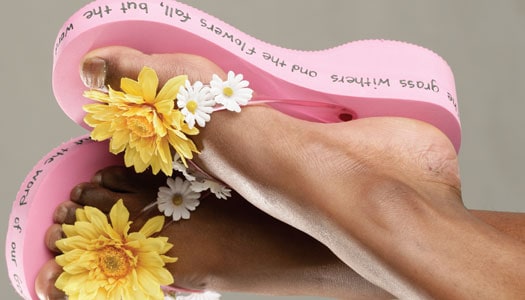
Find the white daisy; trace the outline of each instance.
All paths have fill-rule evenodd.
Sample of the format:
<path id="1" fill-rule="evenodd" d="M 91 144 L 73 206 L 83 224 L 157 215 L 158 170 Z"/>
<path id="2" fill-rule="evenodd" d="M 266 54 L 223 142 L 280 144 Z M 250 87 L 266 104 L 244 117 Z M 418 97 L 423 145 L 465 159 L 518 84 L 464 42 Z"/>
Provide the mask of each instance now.
<path id="1" fill-rule="evenodd" d="M 209 189 L 218 199 L 226 199 L 231 196 L 231 189 L 222 184 L 212 180 L 204 179 L 200 179 L 202 180 L 192 182 L 191 185 L 191 189 L 195 192 L 201 192 Z"/>
<path id="2" fill-rule="evenodd" d="M 178 300 L 219 300 L 221 297 L 221 295 L 215 292 L 209 291 L 207 291 L 203 293 L 194 293 L 186 295 L 177 294 L 176 298 Z"/>
<path id="3" fill-rule="evenodd" d="M 195 181 L 196 179 L 196 177 L 191 174 L 190 174 L 189 170 L 184 164 L 179 154 L 177 153 L 175 153 L 172 165 L 174 170 L 179 172 L 182 173 L 186 180 L 191 181 Z"/>
<path id="4" fill-rule="evenodd" d="M 194 127 L 196 122 L 200 127 L 204 127 L 206 122 L 210 121 L 210 115 L 213 111 L 213 107 L 215 104 L 213 97 L 210 93 L 210 88 L 206 86 L 203 86 L 202 82 L 198 81 L 192 85 L 187 79 L 184 87 L 181 87 L 177 96 L 177 106 L 181 109 L 181 113 L 185 116 L 185 120 L 190 129 Z"/>
<path id="5" fill-rule="evenodd" d="M 211 88 L 211 92 L 215 97 L 215 102 L 223 105 L 226 109 L 231 111 L 240 112 L 240 105 L 246 105 L 251 98 L 252 98 L 253 90 L 247 87 L 250 83 L 246 80 L 243 80 L 242 74 L 236 74 L 229 70 L 227 77 L 227 81 L 223 81 L 221 78 L 214 74 L 210 83 Z"/>
<path id="6" fill-rule="evenodd" d="M 165 216 L 172 217 L 175 222 L 181 219 L 190 219 L 190 211 L 194 211 L 196 207 L 200 204 L 199 197 L 200 199 L 200 193 L 196 192 L 191 189 L 191 183 L 178 177 L 174 179 L 170 177 L 167 180 L 167 186 L 160 187 L 157 196 L 157 205 L 160 211 L 164 213 Z"/>

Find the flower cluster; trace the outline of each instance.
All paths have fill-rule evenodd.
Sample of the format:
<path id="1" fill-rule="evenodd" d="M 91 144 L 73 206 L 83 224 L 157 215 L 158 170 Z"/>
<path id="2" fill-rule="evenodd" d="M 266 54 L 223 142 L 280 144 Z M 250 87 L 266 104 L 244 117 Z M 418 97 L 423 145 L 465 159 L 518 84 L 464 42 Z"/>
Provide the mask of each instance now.
<path id="1" fill-rule="evenodd" d="M 129 213 L 121 199 L 112 208 L 109 214 L 111 225 L 104 213 L 97 209 L 89 206 L 76 210 L 76 221 L 74 225 L 63 224 L 63 228 L 66 238 L 60 240 L 55 244 L 64 253 L 56 258 L 56 262 L 63 268 L 63 272 L 56 281 L 55 286 L 64 291 L 69 299 L 112 299 L 116 300 L 127 299 L 164 299 L 164 294 L 160 286 L 173 284 L 173 277 L 165 267 L 166 263 L 174 263 L 177 259 L 165 255 L 172 247 L 166 237 L 151 237 L 162 229 L 164 224 L 164 216 L 157 216 L 147 221 L 139 231 L 129 233 L 130 228 Z"/>
<path id="2" fill-rule="evenodd" d="M 136 80 L 121 78 L 120 92 L 108 86 L 107 92 L 95 90 L 85 91 L 84 96 L 97 102 L 83 106 L 86 113 L 84 122 L 92 128 L 91 139 L 98 141 L 110 140 L 110 152 L 117 154 L 124 152 L 125 165 L 140 173 L 151 167 L 153 174 L 162 172 L 168 176 L 166 186 L 159 188 L 157 201 L 149 207 L 156 205 L 160 212 L 176 221 L 190 218 L 190 211 L 195 210 L 204 196 L 212 194 L 219 199 L 226 199 L 231 196 L 231 189 L 201 171 L 193 164 L 187 164 L 199 151 L 190 137 L 197 135 L 210 119 L 213 112 L 222 109 L 238 112 L 252 97 L 253 92 L 242 75 L 229 72 L 225 81 L 215 74 L 208 86 L 199 81 L 191 83 L 185 74 L 169 79 L 159 90 L 159 78 L 153 69 L 144 66 Z M 149 220 L 139 232 L 128 233 L 130 226 L 129 213 L 120 200 L 110 211 L 111 226 L 103 213 L 92 207 L 77 210 L 77 222 L 73 225 L 63 225 L 67 238 L 60 240 L 56 245 L 65 253 L 55 258 L 64 270 L 55 284 L 72 299 L 165 299 L 161 286 L 173 283 L 173 278 L 164 267 L 166 263 L 176 262 L 175 258 L 167 257 L 166 252 L 173 246 L 163 237 L 154 238 L 150 236 L 160 231 L 164 223 L 164 216 L 155 217 Z M 219 299 L 220 295 L 214 292 L 195 295 L 176 294 L 177 299 Z M 171 177 L 174 171 L 180 173 L 182 177 Z"/>
<path id="3" fill-rule="evenodd" d="M 167 186 L 160 187 L 157 196 L 157 205 L 159 209 L 165 216 L 170 217 L 175 221 L 182 219 L 190 219 L 190 211 L 194 211 L 200 203 L 201 195 L 204 192 L 214 194 L 217 199 L 226 199 L 231 196 L 231 189 L 214 179 L 210 178 L 205 174 L 191 168 L 186 168 L 177 154 L 173 163 L 173 169 L 181 173 L 184 178 L 178 177 L 173 178 L 169 177 L 167 180 Z"/>
<path id="4" fill-rule="evenodd" d="M 196 126 L 203 127 L 210 121 L 212 111 L 222 108 L 240 113 L 240 106 L 248 103 L 254 93 L 248 86 L 248 81 L 244 80 L 242 75 L 228 72 L 226 80 L 222 80 L 219 76 L 213 75 L 210 85 L 206 87 L 200 80 L 191 84 L 185 74 L 170 79 L 158 92 L 159 80 L 155 70 L 145 66 L 140 73 L 137 80 L 122 78 L 120 87 L 122 91 L 117 91 L 108 86 L 108 93 L 95 90 L 85 91 L 84 96 L 100 103 L 87 104 L 83 107 L 86 112 L 84 122 L 92 128 L 91 138 L 97 141 L 110 140 L 110 152 L 116 154 L 124 152 L 124 160 L 127 167 L 133 166 L 137 172 L 143 172 L 150 166 L 154 175 L 161 171 L 170 177 L 172 175 L 173 151 L 178 154 L 184 166 L 188 167 L 186 160 L 191 160 L 194 153 L 200 153 L 190 137 L 199 134 L 199 130 Z"/>

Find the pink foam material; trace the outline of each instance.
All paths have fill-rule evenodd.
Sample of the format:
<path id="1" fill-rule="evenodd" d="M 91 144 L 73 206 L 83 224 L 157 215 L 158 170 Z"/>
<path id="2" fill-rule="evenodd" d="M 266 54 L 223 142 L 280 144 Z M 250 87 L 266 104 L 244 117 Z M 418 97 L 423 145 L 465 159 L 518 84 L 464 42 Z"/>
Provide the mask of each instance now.
<path id="1" fill-rule="evenodd" d="M 174 0 L 167 1 L 153 0 L 145 2 L 101 0 L 91 2 L 73 15 L 60 30 L 54 48 L 53 89 L 59 105 L 73 121 L 86 128 L 82 106 L 91 102 L 81 95 L 85 89 L 78 74 L 82 58 L 90 49 L 118 45 L 132 47 L 147 53 L 166 53 L 181 52 L 201 55 L 213 61 L 224 69 L 243 74 L 255 92 L 255 101 L 264 101 L 286 114 L 306 120 L 318 122 L 339 122 L 375 116 L 396 116 L 418 119 L 432 124 L 444 132 L 459 152 L 461 137 L 461 129 L 453 74 L 445 61 L 430 50 L 404 42 L 381 40 L 357 41 L 322 51 L 301 51 L 281 48 L 258 40 L 211 16 Z M 12 209 L 6 243 L 6 257 L 11 283 L 24 299 L 37 299 L 34 289 L 34 281 L 41 266 L 52 257 L 44 245 L 43 236 L 52 222 L 52 214 L 58 203 L 68 199 L 70 190 L 77 184 L 88 180 L 98 170 L 110 165 L 122 164 L 122 159 L 109 153 L 107 143 L 94 143 L 85 136 L 70 141 L 56 148 L 38 162 L 22 184 Z"/>
<path id="2" fill-rule="evenodd" d="M 47 154 L 38 162 L 27 176 L 22 184 L 12 207 L 6 241 L 6 260 L 11 283 L 23 299 L 38 299 L 35 293 L 34 286 L 35 279 L 40 268 L 53 257 L 49 250 L 45 246 L 43 238 L 47 229 L 53 224 L 52 215 L 58 204 L 69 199 L 69 194 L 73 187 L 82 182 L 88 181 L 98 170 L 111 165 L 123 165 L 122 157 L 111 154 L 108 150 L 109 145 L 105 142 L 93 142 L 86 135 L 69 141 L 57 147 Z"/>
<path id="3" fill-rule="evenodd" d="M 81 9 L 66 22 L 60 32 L 55 45 L 53 80 L 53 89 L 60 106 L 71 119 L 84 127 L 82 105 L 90 102 L 81 95 L 85 89 L 78 75 L 82 57 L 90 50 L 104 46 L 119 45 L 135 48 L 147 53 L 165 53 L 182 52 L 196 54 L 209 58 L 225 70 L 242 73 L 256 93 L 256 100 L 279 100 L 271 105 L 288 114 L 302 119 L 323 122 L 339 122 L 344 120 L 378 116 L 398 116 L 418 119 L 431 123 L 443 131 L 450 139 L 459 152 L 461 133 L 453 74 L 446 62 L 432 51 L 418 46 L 402 42 L 382 40 L 372 40 L 358 41 L 322 51 L 300 51 L 281 48 L 258 40 L 215 18 L 200 11 L 176 1 L 165 1 L 129 2 L 104 0 L 93 2 Z"/>

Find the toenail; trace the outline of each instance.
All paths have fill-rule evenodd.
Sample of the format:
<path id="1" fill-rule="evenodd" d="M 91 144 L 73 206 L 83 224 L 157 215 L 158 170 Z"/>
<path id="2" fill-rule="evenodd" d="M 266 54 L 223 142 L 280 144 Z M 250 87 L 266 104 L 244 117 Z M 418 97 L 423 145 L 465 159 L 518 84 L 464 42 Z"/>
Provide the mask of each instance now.
<path id="1" fill-rule="evenodd" d="M 101 172 L 96 173 L 92 178 L 91 181 L 93 183 L 101 184 L 102 182 L 102 176 Z"/>
<path id="2" fill-rule="evenodd" d="M 73 201 L 78 201 L 80 198 L 82 194 L 82 188 L 78 186 L 71 191 L 70 198 Z"/>
<path id="3" fill-rule="evenodd" d="M 58 247 L 56 246 L 56 242 L 60 240 L 65 238 L 65 236 L 64 232 L 60 229 L 61 230 L 57 230 L 52 234 L 50 244 L 49 246 L 51 246 L 52 250 L 59 251 Z"/>
<path id="4" fill-rule="evenodd" d="M 85 86 L 92 89 L 105 90 L 106 81 L 107 65 L 105 60 L 101 58 L 97 57 L 92 57 L 85 59 L 82 65 L 81 74 L 81 78 Z"/>

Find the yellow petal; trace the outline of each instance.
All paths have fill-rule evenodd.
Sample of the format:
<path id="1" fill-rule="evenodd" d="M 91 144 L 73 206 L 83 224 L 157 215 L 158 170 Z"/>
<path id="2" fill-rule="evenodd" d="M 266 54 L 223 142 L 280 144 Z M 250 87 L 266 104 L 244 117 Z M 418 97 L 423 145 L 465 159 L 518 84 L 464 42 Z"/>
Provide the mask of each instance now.
<path id="1" fill-rule="evenodd" d="M 108 103 L 120 103 L 125 102 L 126 96 L 126 94 L 122 92 L 114 90 L 110 87 L 108 92 L 109 98 Z"/>
<path id="2" fill-rule="evenodd" d="M 156 98 L 156 102 L 158 102 L 166 100 L 171 100 L 171 101 L 175 100 L 180 89 L 185 83 L 187 79 L 187 75 L 179 75 L 167 81 L 165 85 L 162 88 Z"/>
<path id="3" fill-rule="evenodd" d="M 170 114 L 174 110 L 175 102 L 173 99 L 167 99 L 169 100 L 164 100 L 156 102 L 154 105 L 155 108 L 159 114 Z"/>
<path id="4" fill-rule="evenodd" d="M 104 234 L 104 230 L 103 228 L 99 228 L 92 223 L 90 222 L 76 222 L 75 224 L 75 228 L 78 234 L 83 237 L 89 240 L 93 240 L 96 239 L 103 234 Z"/>
<path id="5" fill-rule="evenodd" d="M 98 209 L 90 206 L 85 206 L 84 209 L 87 217 L 90 222 L 95 229 L 97 231 L 101 234 L 105 233 L 107 231 L 112 228 L 109 225 L 108 220 L 105 214 Z"/>
<path id="6" fill-rule="evenodd" d="M 125 206 L 122 199 L 119 199 L 115 205 L 111 209 L 109 214 L 112 226 L 117 233 L 126 234 L 129 227 L 129 216 L 130 216 L 129 212 Z"/>
<path id="7" fill-rule="evenodd" d="M 157 155 L 163 162 L 171 164 L 173 160 L 171 156 L 170 146 L 169 143 L 168 139 L 163 139 L 158 141 L 157 154 Z"/>
<path id="8" fill-rule="evenodd" d="M 110 96 L 107 94 L 99 91 L 93 90 L 88 90 L 90 91 L 85 91 L 83 94 L 84 97 L 97 101 L 107 103 L 110 101 Z"/>
<path id="9" fill-rule="evenodd" d="M 139 253 L 138 255 L 139 263 L 142 267 L 149 268 L 147 269 L 154 267 L 158 268 L 162 268 L 165 264 L 162 258 L 155 252 L 147 252 L 145 253 Z"/>
<path id="10" fill-rule="evenodd" d="M 142 289 L 148 294 L 153 295 L 157 293 L 158 289 L 160 289 L 160 285 L 158 280 L 147 269 L 143 268 L 139 268 L 138 270 L 137 268 L 137 275 L 139 283 Z"/>
<path id="11" fill-rule="evenodd" d="M 96 141 L 103 141 L 108 139 L 112 137 L 112 134 L 110 128 L 111 124 L 107 122 L 99 124 L 98 124 L 91 133 L 91 138 Z"/>
<path id="12" fill-rule="evenodd" d="M 58 240 L 55 244 L 56 244 L 57 248 L 64 252 L 68 252 L 80 249 L 82 250 L 89 246 L 89 241 L 85 238 L 81 236 L 74 236 L 67 238 Z"/>
<path id="13" fill-rule="evenodd" d="M 142 96 L 142 88 L 140 84 L 136 81 L 129 78 L 122 78 L 121 81 L 121 89 L 127 94 L 133 95 L 136 96 Z"/>
<path id="14" fill-rule="evenodd" d="M 132 166 L 134 167 L 136 172 L 140 173 L 144 171 L 149 165 L 149 162 L 145 162 L 140 158 L 140 154 L 136 149 L 129 147 L 127 147 L 125 153 L 124 158 L 126 167 L 130 167 Z"/>
<path id="15" fill-rule="evenodd" d="M 148 237 L 162 230 L 162 228 L 164 224 L 164 216 L 157 216 L 148 220 L 139 231 L 139 233 L 144 234 L 144 236 Z"/>
<path id="16" fill-rule="evenodd" d="M 167 256 L 163 255 L 161 255 L 161 257 L 165 263 L 173 263 L 179 260 L 177 259 L 179 258 Z"/>
<path id="17" fill-rule="evenodd" d="M 153 117 L 152 121 L 155 132 L 159 137 L 163 137 L 167 134 L 167 130 L 162 121 L 157 114 L 154 114 Z"/>
<path id="18" fill-rule="evenodd" d="M 113 135 L 112 139 L 110 141 L 110 151 L 115 154 L 120 153 L 125 150 L 126 147 L 129 141 L 129 132 L 128 132 L 124 130 L 119 130 L 121 131 L 116 131 Z"/>
<path id="19" fill-rule="evenodd" d="M 56 286 L 59 290 L 63 290 L 70 284 L 69 280 L 71 276 L 70 274 L 62 272 L 56 280 L 55 283 L 55 288 Z"/>
<path id="20" fill-rule="evenodd" d="M 154 103 L 156 97 L 158 85 L 159 80 L 158 79 L 156 72 L 152 69 L 148 67 L 144 67 L 139 74 L 138 81 L 142 88 L 143 97 L 146 102 L 151 104 Z"/>
<path id="21" fill-rule="evenodd" d="M 88 221 L 87 217 L 85 213 L 84 209 L 77 209 L 75 212 L 76 221 Z"/>

